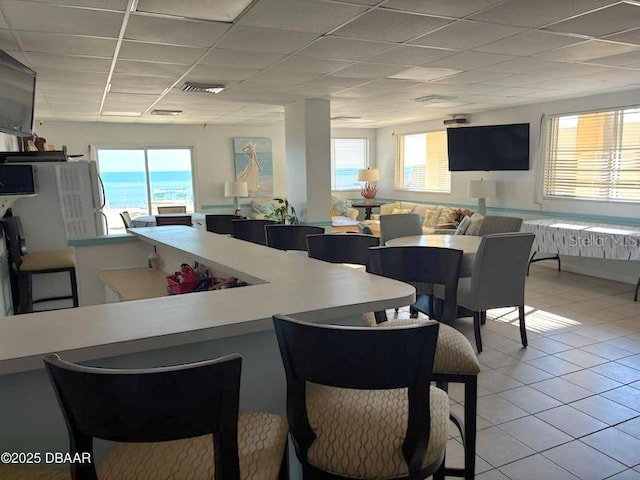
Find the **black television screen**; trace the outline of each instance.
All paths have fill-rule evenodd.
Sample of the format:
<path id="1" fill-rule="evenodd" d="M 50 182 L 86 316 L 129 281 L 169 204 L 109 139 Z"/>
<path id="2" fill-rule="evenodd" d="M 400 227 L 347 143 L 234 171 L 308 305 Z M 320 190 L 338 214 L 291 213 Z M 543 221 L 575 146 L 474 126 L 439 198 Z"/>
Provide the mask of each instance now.
<path id="1" fill-rule="evenodd" d="M 36 73 L 7 54 L 0 50 L 0 132 L 21 136 L 27 136 L 33 134 L 33 119 Z"/>
<path id="2" fill-rule="evenodd" d="M 32 194 L 36 193 L 36 185 L 33 165 L 0 164 L 0 195 L 19 195 Z"/>
<path id="3" fill-rule="evenodd" d="M 451 128 L 447 129 L 448 154 L 450 171 L 479 171 L 502 170 L 529 170 L 529 123 L 519 124 Z"/>

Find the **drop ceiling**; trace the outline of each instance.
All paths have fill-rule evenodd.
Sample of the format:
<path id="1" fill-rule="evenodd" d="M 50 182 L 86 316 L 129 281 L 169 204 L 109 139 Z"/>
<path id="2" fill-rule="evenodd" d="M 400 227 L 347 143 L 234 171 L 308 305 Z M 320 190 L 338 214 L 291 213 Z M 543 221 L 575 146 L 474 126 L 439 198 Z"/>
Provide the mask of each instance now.
<path id="1" fill-rule="evenodd" d="M 0 48 L 37 71 L 36 115 L 37 119 L 117 122 L 269 125 L 282 124 L 284 105 L 308 98 L 329 98 L 332 117 L 350 117 L 332 124 L 345 127 L 376 127 L 572 97 L 640 88 L 640 0 L 183 0 L 0 0 Z M 226 85 L 226 90 L 217 95 L 179 91 L 185 81 Z M 172 117 L 150 115 L 155 109 L 182 110 L 183 115 Z M 434 95 L 447 100 L 436 103 L 417 103 L 414 98 Z"/>

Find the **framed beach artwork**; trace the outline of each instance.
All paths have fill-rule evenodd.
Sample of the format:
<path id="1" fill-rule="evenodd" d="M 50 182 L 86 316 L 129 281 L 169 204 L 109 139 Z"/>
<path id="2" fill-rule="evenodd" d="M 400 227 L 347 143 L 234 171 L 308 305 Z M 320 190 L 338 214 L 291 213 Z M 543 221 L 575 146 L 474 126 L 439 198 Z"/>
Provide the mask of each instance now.
<path id="1" fill-rule="evenodd" d="M 234 147 L 234 159 L 236 179 L 237 182 L 246 182 L 248 186 L 249 197 L 273 197 L 273 174 L 272 143 L 270 138 L 260 137 L 240 137 L 233 139 Z"/>

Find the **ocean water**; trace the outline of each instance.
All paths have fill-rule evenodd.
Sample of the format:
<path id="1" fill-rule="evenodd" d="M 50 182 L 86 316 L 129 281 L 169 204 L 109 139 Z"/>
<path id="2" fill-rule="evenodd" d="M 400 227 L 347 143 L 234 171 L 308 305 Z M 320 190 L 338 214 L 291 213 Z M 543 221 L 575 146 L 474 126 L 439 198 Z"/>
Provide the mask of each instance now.
<path id="1" fill-rule="evenodd" d="M 122 208 L 147 208 L 147 193 L 145 172 L 110 172 L 100 174 L 104 184 L 107 203 L 107 208 L 115 209 Z M 152 200 L 165 200 L 169 201 L 174 200 L 181 203 L 193 203 L 193 197 L 192 176 L 190 171 L 181 171 L 177 172 L 151 172 L 150 177 Z"/>

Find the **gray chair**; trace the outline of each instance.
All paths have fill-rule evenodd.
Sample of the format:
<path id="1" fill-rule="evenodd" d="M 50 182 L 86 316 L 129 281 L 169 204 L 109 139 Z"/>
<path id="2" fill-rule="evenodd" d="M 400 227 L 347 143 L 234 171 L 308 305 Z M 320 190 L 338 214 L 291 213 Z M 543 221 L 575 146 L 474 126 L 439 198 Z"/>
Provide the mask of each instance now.
<path id="1" fill-rule="evenodd" d="M 523 219 L 515 217 L 493 216 L 485 216 L 481 224 L 478 232 L 478 236 L 483 236 L 489 234 L 505 233 L 514 232 L 519 232 L 523 223 Z"/>
<path id="2" fill-rule="evenodd" d="M 458 317 L 472 315 L 474 319 L 474 327 L 476 343 L 478 353 L 482 352 L 482 344 L 480 326 L 486 321 L 486 313 L 487 309 L 517 306 L 519 311 L 520 334 L 523 346 L 527 346 L 524 305 L 525 282 L 529 256 L 535 235 L 531 233 L 512 232 L 500 234 L 491 234 L 484 236 L 476 254 L 471 277 L 461 278 L 458 284 L 458 304 L 461 309 L 458 313 Z M 442 288 L 435 286 L 435 295 L 439 298 L 444 298 L 444 293 Z"/>
<path id="3" fill-rule="evenodd" d="M 131 224 L 132 220 L 129 212 L 128 211 L 124 211 L 119 214 L 125 226 L 125 229 L 131 228 Z"/>
<path id="4" fill-rule="evenodd" d="M 415 214 L 392 214 L 388 215 L 380 215 L 380 245 L 384 246 L 388 240 L 401 237 L 418 235 L 422 235 L 422 228 L 419 215 Z"/>

